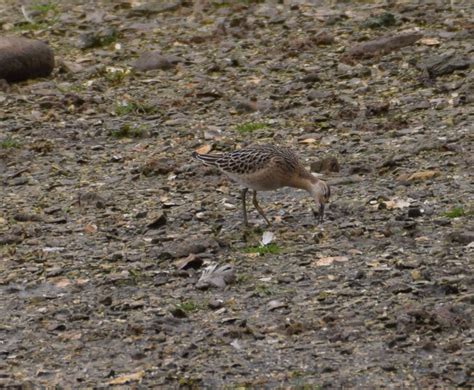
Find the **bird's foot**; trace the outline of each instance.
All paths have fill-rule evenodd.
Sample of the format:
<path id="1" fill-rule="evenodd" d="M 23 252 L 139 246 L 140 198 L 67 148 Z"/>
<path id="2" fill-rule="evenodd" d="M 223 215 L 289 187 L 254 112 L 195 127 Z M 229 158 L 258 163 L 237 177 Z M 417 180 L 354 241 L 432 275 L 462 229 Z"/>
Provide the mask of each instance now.
<path id="1" fill-rule="evenodd" d="M 318 225 L 323 223 L 324 219 L 324 211 L 322 214 L 321 211 L 317 211 L 313 209 L 312 210 L 313 214 L 316 220 Z"/>

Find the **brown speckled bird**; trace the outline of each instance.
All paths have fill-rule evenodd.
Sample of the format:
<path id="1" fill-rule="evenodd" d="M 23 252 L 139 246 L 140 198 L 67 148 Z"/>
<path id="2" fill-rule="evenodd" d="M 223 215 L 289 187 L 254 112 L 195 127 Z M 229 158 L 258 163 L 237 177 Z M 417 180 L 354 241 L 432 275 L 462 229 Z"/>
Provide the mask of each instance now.
<path id="1" fill-rule="evenodd" d="M 248 225 L 246 202 L 246 195 L 249 189 L 253 189 L 253 204 L 259 213 L 270 226 L 271 224 L 257 201 L 257 191 L 269 191 L 284 187 L 291 187 L 306 190 L 315 200 L 319 208 L 319 222 L 323 222 L 325 205 L 329 201 L 330 193 L 330 186 L 325 182 L 317 178 L 305 169 L 294 152 L 289 148 L 270 145 L 255 145 L 237 151 L 221 154 L 200 154 L 194 151 L 192 156 L 207 165 L 214 166 L 218 168 L 232 179 L 243 187 L 241 192 L 244 224 Z"/>

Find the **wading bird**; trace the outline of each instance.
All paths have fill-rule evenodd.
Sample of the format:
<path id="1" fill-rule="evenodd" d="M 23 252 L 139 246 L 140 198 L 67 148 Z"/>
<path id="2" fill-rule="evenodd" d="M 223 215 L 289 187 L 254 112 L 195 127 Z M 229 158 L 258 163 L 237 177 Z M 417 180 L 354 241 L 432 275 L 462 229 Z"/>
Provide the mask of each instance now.
<path id="1" fill-rule="evenodd" d="M 255 145 L 237 151 L 220 154 L 200 154 L 193 151 L 192 157 L 207 165 L 215 166 L 244 188 L 241 190 L 244 225 L 248 225 L 246 202 L 246 195 L 249 189 L 253 189 L 253 204 L 259 213 L 270 226 L 271 224 L 257 200 L 257 191 L 269 191 L 284 187 L 291 187 L 306 190 L 314 199 L 319 209 L 319 222 L 323 222 L 325 205 L 329 201 L 330 193 L 330 186 L 324 181 L 319 179 L 306 170 L 294 152 L 289 148 L 270 145 Z"/>

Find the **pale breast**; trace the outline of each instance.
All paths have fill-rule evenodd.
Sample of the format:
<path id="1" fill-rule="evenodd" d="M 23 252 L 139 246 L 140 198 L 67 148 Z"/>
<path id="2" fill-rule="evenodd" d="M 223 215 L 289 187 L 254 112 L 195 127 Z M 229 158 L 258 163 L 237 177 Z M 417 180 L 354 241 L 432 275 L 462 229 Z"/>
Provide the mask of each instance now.
<path id="1" fill-rule="evenodd" d="M 279 175 L 275 174 L 274 172 L 264 171 L 259 171 L 252 174 L 246 175 L 238 175 L 227 173 L 230 178 L 244 187 L 252 189 L 258 191 L 269 191 L 277 189 L 282 187 L 286 185 Z"/>

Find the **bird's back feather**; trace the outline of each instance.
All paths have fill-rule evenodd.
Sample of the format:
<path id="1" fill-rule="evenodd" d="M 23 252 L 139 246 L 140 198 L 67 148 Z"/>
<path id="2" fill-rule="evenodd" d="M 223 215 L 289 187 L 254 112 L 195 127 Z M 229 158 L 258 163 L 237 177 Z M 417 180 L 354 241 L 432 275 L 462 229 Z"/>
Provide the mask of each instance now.
<path id="1" fill-rule="evenodd" d="M 207 165 L 215 166 L 219 167 L 218 161 L 223 155 L 202 154 L 200 154 L 196 152 L 192 152 L 192 157 L 197 160 L 202 162 Z"/>
<path id="2" fill-rule="evenodd" d="M 194 152 L 193 157 L 207 165 L 212 165 L 217 167 L 228 174 L 251 174 L 266 168 L 278 167 L 284 171 L 293 172 L 299 171 L 302 168 L 295 153 L 290 148 L 277 147 L 270 145 L 255 145 L 253 146 L 232 152 L 221 154 L 201 154 Z"/>

